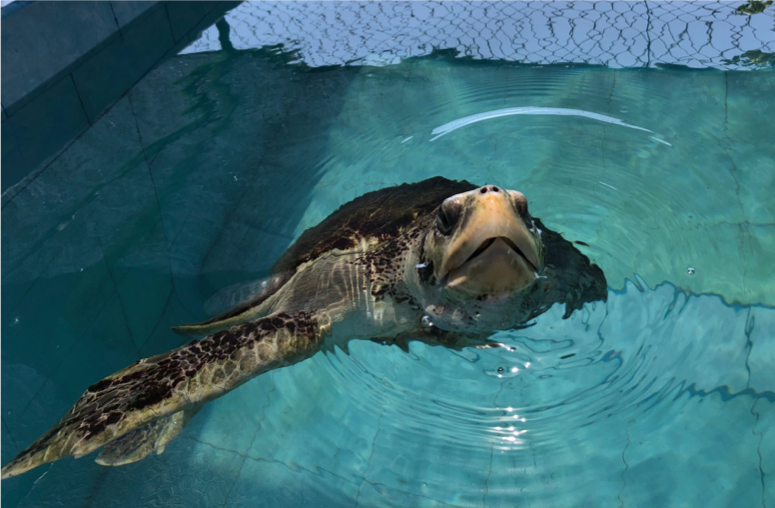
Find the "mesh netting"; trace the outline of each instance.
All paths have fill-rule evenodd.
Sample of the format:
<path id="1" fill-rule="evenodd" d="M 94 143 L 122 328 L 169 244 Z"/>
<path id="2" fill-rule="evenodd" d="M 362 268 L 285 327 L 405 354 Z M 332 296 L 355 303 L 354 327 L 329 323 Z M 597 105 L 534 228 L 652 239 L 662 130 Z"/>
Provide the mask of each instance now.
<path id="1" fill-rule="evenodd" d="M 775 48 L 775 6 L 770 2 L 396 2 L 244 2 L 224 17 L 230 28 L 229 39 L 236 50 L 282 44 L 285 50 L 297 50 L 299 58 L 311 67 L 348 64 L 384 65 L 397 62 L 402 58 L 426 55 L 436 48 L 457 50 L 460 54 L 477 59 L 496 59 L 535 64 L 579 63 L 600 64 L 612 67 L 647 67 L 662 64 L 675 64 L 698 68 L 740 68 L 773 64 Z M 221 50 L 217 27 L 212 27 L 182 53 Z"/>

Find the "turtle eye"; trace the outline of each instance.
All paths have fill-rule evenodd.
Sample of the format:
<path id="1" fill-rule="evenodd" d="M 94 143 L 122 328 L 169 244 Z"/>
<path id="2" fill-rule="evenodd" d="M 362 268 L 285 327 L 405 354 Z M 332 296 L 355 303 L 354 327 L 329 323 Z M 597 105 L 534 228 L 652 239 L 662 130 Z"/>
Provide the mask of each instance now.
<path id="1" fill-rule="evenodd" d="M 437 228 L 441 234 L 446 236 L 450 235 L 459 218 L 460 210 L 458 206 L 455 206 L 455 202 L 444 201 L 440 207 L 437 219 Z"/>

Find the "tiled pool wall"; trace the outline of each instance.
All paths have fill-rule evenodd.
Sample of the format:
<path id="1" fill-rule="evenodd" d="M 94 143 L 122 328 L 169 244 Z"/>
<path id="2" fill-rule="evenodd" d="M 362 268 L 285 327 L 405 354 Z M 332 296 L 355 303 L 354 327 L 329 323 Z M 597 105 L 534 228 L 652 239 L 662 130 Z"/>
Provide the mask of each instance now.
<path id="1" fill-rule="evenodd" d="M 100 117 L 102 113 L 155 66 L 185 47 L 225 12 L 240 2 L 194 2 L 125 1 L 103 2 L 17 2 L 2 6 L 2 188 L 3 193 L 47 162 Z"/>

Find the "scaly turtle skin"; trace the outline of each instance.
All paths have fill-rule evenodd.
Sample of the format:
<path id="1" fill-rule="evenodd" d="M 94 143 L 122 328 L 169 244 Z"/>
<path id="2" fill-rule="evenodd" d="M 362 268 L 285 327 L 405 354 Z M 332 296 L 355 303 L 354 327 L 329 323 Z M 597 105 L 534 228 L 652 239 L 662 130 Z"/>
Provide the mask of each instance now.
<path id="1" fill-rule="evenodd" d="M 90 386 L 64 418 L 2 469 L 2 479 L 15 476 L 35 467 L 71 455 L 79 457 L 105 446 L 96 462 L 105 465 L 121 465 L 139 460 L 153 452 L 160 453 L 203 405 L 264 372 L 290 365 L 336 345 L 345 350 L 350 339 L 368 339 L 404 347 L 409 339 L 455 348 L 486 345 L 492 331 L 519 327 L 557 303 L 565 304 L 565 318 L 586 302 L 606 299 L 606 282 L 602 271 L 568 242 L 528 214 L 526 197 L 518 192 L 437 178 L 371 192 L 345 205 L 317 226 L 306 231 L 276 262 L 265 290 L 237 308 L 203 323 L 176 328 L 179 333 L 207 336 L 157 356 L 144 359 Z"/>

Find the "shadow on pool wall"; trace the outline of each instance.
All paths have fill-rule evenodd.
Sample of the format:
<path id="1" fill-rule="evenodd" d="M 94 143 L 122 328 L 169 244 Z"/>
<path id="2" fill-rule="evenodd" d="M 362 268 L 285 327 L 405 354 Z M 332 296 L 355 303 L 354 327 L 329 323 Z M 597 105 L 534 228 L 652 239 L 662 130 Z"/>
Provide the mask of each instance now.
<path id="1" fill-rule="evenodd" d="M 771 160 L 761 136 L 772 131 L 772 69 L 736 72 L 651 69 L 614 71 L 589 66 L 547 67 L 451 60 L 444 52 L 386 67 L 348 67 L 311 70 L 288 64 L 295 56 L 273 48 L 175 57 L 148 75 L 25 189 L 3 205 L 2 414 L 2 462 L 6 462 L 60 418 L 88 385 L 142 357 L 162 352 L 183 343 L 168 327 L 204 318 L 203 302 L 223 286 L 261 276 L 296 236 L 347 201 L 369 190 L 437 175 L 523 190 L 530 200 L 531 211 L 570 239 L 589 243 L 586 253 L 602 266 L 613 289 L 621 289 L 637 272 L 650 287 L 666 280 L 695 293 L 718 293 L 728 302 L 773 305 L 769 253 L 775 251 Z M 56 501 L 89 506 L 138 506 L 144 503 L 183 501 L 222 505 L 229 496 L 248 455 L 198 441 L 197 432 L 219 416 L 211 411 L 161 455 L 124 468 L 101 468 L 88 459 L 66 460 L 3 483 L 3 504 L 24 506 Z M 432 129 L 467 115 L 516 106 L 574 108 L 612 116 L 653 131 L 649 134 L 583 118 L 511 117 L 473 124 L 430 142 Z M 253 380 L 248 402 L 261 410 L 230 413 L 229 426 L 259 426 L 268 407 L 277 414 L 294 403 L 293 387 L 276 397 L 274 375 Z M 293 488 L 268 479 L 261 485 L 268 504 L 290 499 L 305 502 Z M 350 482 L 327 471 L 305 472 L 350 489 Z M 205 468 L 188 461 L 203 446 L 212 448 Z M 250 461 L 244 474 L 259 476 L 269 461 Z M 368 466 L 356 452 L 340 459 L 355 469 Z M 329 494 L 307 491 L 323 505 L 339 506 Z M 296 370 L 312 380 L 309 365 Z"/>

